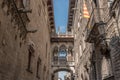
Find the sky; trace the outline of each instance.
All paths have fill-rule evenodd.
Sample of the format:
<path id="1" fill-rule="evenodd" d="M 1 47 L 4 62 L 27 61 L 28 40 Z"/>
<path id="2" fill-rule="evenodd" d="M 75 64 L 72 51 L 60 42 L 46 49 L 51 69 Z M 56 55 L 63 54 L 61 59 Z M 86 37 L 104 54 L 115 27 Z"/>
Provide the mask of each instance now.
<path id="1" fill-rule="evenodd" d="M 64 80 L 64 76 L 68 73 L 65 71 L 60 71 L 59 74 L 59 78 L 62 78 L 60 79 Z"/>
<path id="2" fill-rule="evenodd" d="M 68 10 L 69 4 L 69 0 L 53 0 L 54 4 L 54 16 L 55 20 L 56 32 L 58 32 L 58 27 L 60 27 L 60 32 L 65 33 L 67 28 L 65 27 L 67 27 L 68 17 Z"/>
<path id="3" fill-rule="evenodd" d="M 54 6 L 54 14 L 55 22 L 56 32 L 58 32 L 58 27 L 61 27 L 59 28 L 61 33 L 65 33 L 67 28 L 68 16 L 69 0 L 53 0 Z M 66 72 L 62 71 L 60 72 L 59 73 L 59 77 L 63 79 L 61 80 L 64 80 L 64 75 L 65 77 Z"/>

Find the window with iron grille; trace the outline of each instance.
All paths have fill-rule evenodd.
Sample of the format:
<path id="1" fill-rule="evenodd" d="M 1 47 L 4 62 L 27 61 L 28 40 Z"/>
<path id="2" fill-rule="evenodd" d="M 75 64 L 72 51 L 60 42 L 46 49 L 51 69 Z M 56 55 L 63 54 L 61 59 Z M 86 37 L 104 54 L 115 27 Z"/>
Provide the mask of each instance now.
<path id="1" fill-rule="evenodd" d="M 27 71 L 32 72 L 30 73 L 34 73 L 32 71 L 33 64 L 34 54 L 35 51 L 32 45 L 29 45 L 28 52 L 28 60 Z"/>
<path id="2" fill-rule="evenodd" d="M 39 78 L 40 78 L 40 74 L 41 64 L 41 59 L 39 57 L 37 61 L 37 66 L 36 77 Z"/>

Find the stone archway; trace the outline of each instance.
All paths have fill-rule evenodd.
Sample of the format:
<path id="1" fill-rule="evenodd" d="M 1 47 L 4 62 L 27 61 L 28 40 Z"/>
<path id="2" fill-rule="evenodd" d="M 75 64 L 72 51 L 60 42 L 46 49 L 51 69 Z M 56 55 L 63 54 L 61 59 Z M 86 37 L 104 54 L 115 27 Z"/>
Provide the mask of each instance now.
<path id="1" fill-rule="evenodd" d="M 74 72 L 70 69 L 64 68 L 60 68 L 53 71 L 53 73 L 55 73 L 61 71 L 66 71 L 72 73 Z"/>
<path id="2" fill-rule="evenodd" d="M 69 77 L 68 75 L 69 79 L 67 80 L 74 80 L 73 77 L 73 71 L 71 69 L 67 68 L 60 68 L 53 70 L 52 74 L 52 78 L 51 76 L 52 80 L 54 80 L 55 74 L 56 73 L 61 72 L 59 71 L 64 71 L 69 73 Z"/>

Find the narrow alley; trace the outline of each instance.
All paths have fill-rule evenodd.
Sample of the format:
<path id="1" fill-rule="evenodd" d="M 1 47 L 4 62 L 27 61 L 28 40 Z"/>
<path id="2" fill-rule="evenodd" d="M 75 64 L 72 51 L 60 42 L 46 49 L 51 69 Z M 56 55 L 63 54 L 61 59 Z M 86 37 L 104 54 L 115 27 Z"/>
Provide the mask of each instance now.
<path id="1" fill-rule="evenodd" d="M 120 0 L 0 0 L 0 80 L 120 80 Z"/>

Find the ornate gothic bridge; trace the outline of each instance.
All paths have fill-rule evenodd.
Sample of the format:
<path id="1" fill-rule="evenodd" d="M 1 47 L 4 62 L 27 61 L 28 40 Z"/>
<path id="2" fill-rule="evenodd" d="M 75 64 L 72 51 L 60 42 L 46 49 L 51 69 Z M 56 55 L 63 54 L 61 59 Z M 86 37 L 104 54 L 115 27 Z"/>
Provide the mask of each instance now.
<path id="1" fill-rule="evenodd" d="M 60 71 L 66 71 L 71 74 L 69 76 L 70 80 L 73 80 L 74 76 L 73 77 L 74 71 L 74 59 L 75 61 L 74 56 L 73 48 L 74 44 L 74 38 L 73 34 L 69 33 L 65 33 L 67 34 L 53 34 L 51 37 L 51 42 L 52 48 L 51 46 L 52 50 L 51 48 L 52 52 L 52 62 L 51 66 L 52 72 L 52 80 L 56 80 L 55 77 L 56 77 L 55 74 L 56 73 Z"/>

